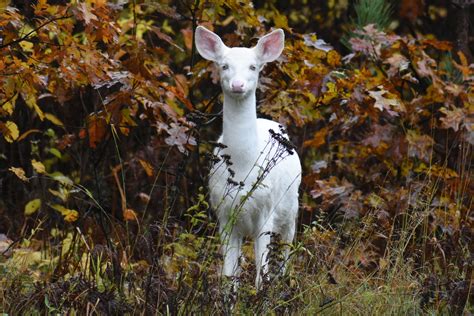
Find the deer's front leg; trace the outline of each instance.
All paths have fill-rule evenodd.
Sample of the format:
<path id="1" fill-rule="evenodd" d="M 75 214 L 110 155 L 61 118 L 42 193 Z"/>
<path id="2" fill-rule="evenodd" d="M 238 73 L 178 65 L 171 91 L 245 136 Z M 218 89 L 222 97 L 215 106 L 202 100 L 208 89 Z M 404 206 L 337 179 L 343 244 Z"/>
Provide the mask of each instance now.
<path id="1" fill-rule="evenodd" d="M 256 270 L 257 275 L 255 284 L 257 289 L 261 288 L 262 280 L 262 276 L 266 274 L 268 269 L 267 260 L 268 255 L 269 251 L 268 245 L 270 244 L 271 239 L 271 235 L 270 231 L 263 231 L 256 239 L 254 245 L 255 256 Z"/>
<path id="2" fill-rule="evenodd" d="M 241 253 L 242 237 L 233 231 L 227 232 L 223 229 L 221 229 L 222 254 L 224 258 L 224 262 L 222 270 L 222 275 L 232 278 L 236 282 L 236 278 L 239 276 L 240 272 L 239 260 Z"/>

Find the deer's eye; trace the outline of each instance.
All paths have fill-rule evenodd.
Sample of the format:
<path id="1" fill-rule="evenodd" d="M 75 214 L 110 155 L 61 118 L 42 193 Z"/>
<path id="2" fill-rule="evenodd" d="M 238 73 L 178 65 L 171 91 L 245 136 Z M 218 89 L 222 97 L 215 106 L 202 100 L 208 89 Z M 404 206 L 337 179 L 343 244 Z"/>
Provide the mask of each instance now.
<path id="1" fill-rule="evenodd" d="M 222 70 L 226 70 L 230 67 L 226 64 L 222 65 Z"/>
<path id="2" fill-rule="evenodd" d="M 255 71 L 256 70 L 256 66 L 255 65 L 251 65 L 249 68 L 251 69 L 249 70 Z"/>

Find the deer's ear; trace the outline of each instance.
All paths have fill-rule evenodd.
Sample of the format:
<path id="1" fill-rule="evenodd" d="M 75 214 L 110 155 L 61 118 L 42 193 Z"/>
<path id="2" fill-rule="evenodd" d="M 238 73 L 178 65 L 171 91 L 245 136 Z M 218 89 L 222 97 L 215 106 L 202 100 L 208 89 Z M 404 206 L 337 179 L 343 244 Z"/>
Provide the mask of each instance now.
<path id="1" fill-rule="evenodd" d="M 218 61 L 223 55 L 224 51 L 226 47 L 218 35 L 209 30 L 202 26 L 198 26 L 195 33 L 195 41 L 196 47 L 200 55 L 204 58 L 208 60 L 214 61 Z"/>
<path id="2" fill-rule="evenodd" d="M 257 52 L 257 55 L 262 63 L 270 62 L 276 60 L 281 54 L 283 50 L 284 46 L 284 33 L 282 29 L 278 29 L 260 38 L 255 48 Z"/>

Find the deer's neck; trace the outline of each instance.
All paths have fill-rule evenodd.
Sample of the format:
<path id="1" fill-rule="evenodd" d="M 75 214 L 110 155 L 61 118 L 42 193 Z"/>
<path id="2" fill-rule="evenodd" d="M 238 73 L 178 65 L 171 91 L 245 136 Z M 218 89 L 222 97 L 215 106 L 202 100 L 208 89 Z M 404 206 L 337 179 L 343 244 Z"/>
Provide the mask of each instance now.
<path id="1" fill-rule="evenodd" d="M 236 99 L 231 96 L 224 94 L 223 135 L 223 143 L 228 146 L 226 151 L 230 154 L 231 160 L 234 164 L 232 168 L 237 172 L 248 172 L 255 162 L 258 157 L 259 152 L 258 145 L 257 124 L 256 105 L 256 100 L 255 93 L 251 93 L 249 96 L 243 99 Z"/>

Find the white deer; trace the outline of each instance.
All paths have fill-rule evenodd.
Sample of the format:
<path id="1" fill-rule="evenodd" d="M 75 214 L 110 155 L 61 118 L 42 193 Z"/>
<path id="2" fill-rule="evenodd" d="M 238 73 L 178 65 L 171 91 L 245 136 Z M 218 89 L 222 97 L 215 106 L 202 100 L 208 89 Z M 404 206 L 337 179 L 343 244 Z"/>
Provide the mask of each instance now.
<path id="1" fill-rule="evenodd" d="M 202 26 L 197 26 L 195 40 L 197 49 L 202 57 L 215 63 L 219 69 L 221 86 L 224 94 L 223 117 L 223 132 L 218 141 L 225 148 L 216 148 L 214 154 L 222 157 L 221 161 L 214 164 L 211 170 L 209 181 L 210 201 L 218 216 L 224 263 L 222 271 L 223 275 L 236 279 L 240 272 L 239 262 L 243 238 L 249 236 L 255 240 L 254 246 L 257 274 L 255 287 L 260 288 L 263 274 L 267 273 L 270 238 L 272 233 L 280 235 L 281 240 L 289 244 L 293 241 L 298 209 L 298 190 L 301 180 L 301 167 L 298 155 L 289 148 L 289 142 L 280 125 L 276 122 L 265 119 L 257 119 L 256 110 L 256 92 L 259 74 L 265 63 L 276 60 L 281 54 L 284 47 L 284 31 L 278 29 L 260 38 L 256 46 L 252 48 L 235 47 L 230 49 L 222 41 L 219 36 Z M 288 258 L 289 250 L 287 246 L 284 252 L 285 261 L 281 264 L 283 269 Z"/>

